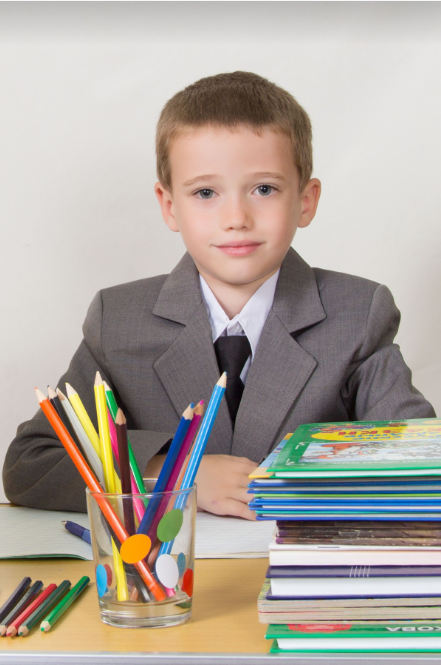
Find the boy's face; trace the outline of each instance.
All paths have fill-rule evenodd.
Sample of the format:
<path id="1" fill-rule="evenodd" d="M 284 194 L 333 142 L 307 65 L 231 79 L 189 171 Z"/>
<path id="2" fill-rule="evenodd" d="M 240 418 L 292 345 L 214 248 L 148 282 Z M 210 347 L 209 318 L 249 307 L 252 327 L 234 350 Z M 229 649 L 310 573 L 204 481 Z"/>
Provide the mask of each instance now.
<path id="1" fill-rule="evenodd" d="M 213 289 L 220 284 L 259 286 L 278 270 L 290 246 L 297 228 L 307 226 L 314 216 L 320 194 L 320 181 L 311 179 L 303 191 L 299 193 L 299 181 L 289 138 L 268 128 L 260 129 L 260 136 L 243 126 L 233 130 L 228 128 L 208 128 L 188 129 L 173 141 L 169 154 L 172 177 L 172 192 L 168 192 L 160 183 L 156 183 L 155 188 L 164 219 L 170 229 L 181 233 L 185 244 L 199 271 Z"/>

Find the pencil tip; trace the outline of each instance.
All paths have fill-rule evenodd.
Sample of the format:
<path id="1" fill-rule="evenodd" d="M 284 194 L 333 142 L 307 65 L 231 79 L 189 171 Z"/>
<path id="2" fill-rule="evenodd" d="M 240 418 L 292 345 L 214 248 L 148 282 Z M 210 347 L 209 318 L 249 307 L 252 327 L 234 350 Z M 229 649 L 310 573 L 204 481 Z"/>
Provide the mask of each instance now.
<path id="1" fill-rule="evenodd" d="M 115 423 L 119 425 L 123 425 L 126 424 L 126 419 L 123 412 L 119 407 L 117 413 L 115 420 Z"/>
<path id="2" fill-rule="evenodd" d="M 50 399 L 57 397 L 56 393 L 53 388 L 49 385 L 47 387 L 48 391 L 48 395 Z"/>
<path id="3" fill-rule="evenodd" d="M 182 415 L 182 417 L 186 419 L 186 420 L 190 420 L 193 418 L 194 412 L 194 406 L 192 402 L 184 411 Z"/>
<path id="4" fill-rule="evenodd" d="M 100 374 L 99 371 L 97 371 L 95 377 L 95 386 L 98 386 L 103 384 L 103 382 Z"/>
<path id="5" fill-rule="evenodd" d="M 66 399 L 66 397 L 61 390 L 57 387 L 56 392 L 58 397 L 59 397 L 61 401 L 65 401 Z"/>
<path id="6" fill-rule="evenodd" d="M 223 388 L 226 388 L 227 382 L 227 374 L 228 373 L 224 372 L 217 383 L 217 385 Z"/>
<path id="7" fill-rule="evenodd" d="M 103 381 L 103 386 L 104 384 L 105 390 L 106 392 L 110 391 L 110 387 L 108 385 L 106 381 Z"/>
<path id="8" fill-rule="evenodd" d="M 72 387 L 70 383 L 67 382 L 65 383 L 67 396 L 70 397 L 76 394 L 76 392 L 74 388 Z"/>
<path id="9" fill-rule="evenodd" d="M 39 402 L 40 403 L 45 400 L 47 399 L 43 392 L 36 387 L 35 386 L 35 390 L 37 398 Z"/>

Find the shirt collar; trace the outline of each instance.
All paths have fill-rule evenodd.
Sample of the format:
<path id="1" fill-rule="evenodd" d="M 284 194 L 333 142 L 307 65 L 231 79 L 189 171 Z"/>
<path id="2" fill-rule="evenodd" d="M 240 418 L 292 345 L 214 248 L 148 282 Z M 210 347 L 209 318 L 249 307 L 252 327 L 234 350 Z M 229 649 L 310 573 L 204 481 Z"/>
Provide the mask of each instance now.
<path id="1" fill-rule="evenodd" d="M 202 297 L 205 303 L 212 331 L 213 344 L 226 329 L 231 330 L 238 322 L 249 339 L 253 357 L 255 354 L 258 342 L 265 323 L 273 303 L 275 291 L 280 270 L 262 284 L 249 300 L 243 308 L 233 319 L 229 319 L 208 285 L 203 277 L 199 275 Z"/>

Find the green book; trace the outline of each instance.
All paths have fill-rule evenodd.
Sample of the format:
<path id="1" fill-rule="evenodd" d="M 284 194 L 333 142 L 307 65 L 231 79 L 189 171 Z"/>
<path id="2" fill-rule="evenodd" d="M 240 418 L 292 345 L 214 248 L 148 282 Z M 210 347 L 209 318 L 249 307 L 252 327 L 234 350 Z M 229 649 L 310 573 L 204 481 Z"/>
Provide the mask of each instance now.
<path id="1" fill-rule="evenodd" d="M 374 623 L 370 626 L 362 625 L 355 625 L 350 622 L 345 622 L 322 624 L 269 624 L 265 637 L 275 640 L 270 650 L 272 653 L 287 652 L 380 652 L 441 652 L 441 625 L 435 622 L 419 623 L 408 621 L 400 623 L 378 624 Z"/>
<path id="2" fill-rule="evenodd" d="M 267 471 L 281 478 L 301 477 L 388 476 L 420 476 L 441 475 L 441 418 L 407 420 L 305 424 L 299 427 L 288 440 Z"/>

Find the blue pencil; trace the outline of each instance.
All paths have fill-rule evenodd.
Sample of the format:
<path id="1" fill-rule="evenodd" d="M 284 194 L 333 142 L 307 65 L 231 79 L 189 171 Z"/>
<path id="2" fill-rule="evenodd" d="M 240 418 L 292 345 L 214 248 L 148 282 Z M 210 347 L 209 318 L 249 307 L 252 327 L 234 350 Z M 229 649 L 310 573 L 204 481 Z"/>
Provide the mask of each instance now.
<path id="1" fill-rule="evenodd" d="M 183 413 L 158 478 L 153 489 L 153 495 L 165 491 L 168 479 L 171 473 L 180 449 L 193 417 L 194 409 L 194 405 L 191 403 Z M 155 512 L 161 500 L 159 496 L 152 496 L 147 506 L 142 520 L 137 531 L 138 534 L 147 534 L 151 525 Z"/>
<path id="2" fill-rule="evenodd" d="M 217 415 L 222 398 L 225 392 L 227 377 L 226 372 L 224 372 L 215 386 L 197 437 L 194 447 L 192 455 L 188 463 L 187 468 L 182 481 L 180 489 L 183 490 L 191 488 L 193 484 L 215 420 Z M 177 498 L 174 508 L 183 510 L 187 497 L 187 493 L 183 493 Z M 173 543 L 173 540 L 166 543 L 162 543 L 158 556 L 171 551 Z"/>
<path id="3" fill-rule="evenodd" d="M 70 521 L 61 521 L 66 530 L 74 535 L 79 537 L 90 544 L 91 544 L 91 539 L 90 530 L 74 522 Z"/>

